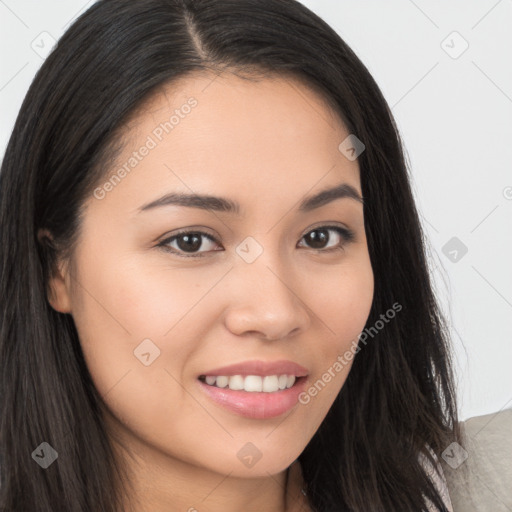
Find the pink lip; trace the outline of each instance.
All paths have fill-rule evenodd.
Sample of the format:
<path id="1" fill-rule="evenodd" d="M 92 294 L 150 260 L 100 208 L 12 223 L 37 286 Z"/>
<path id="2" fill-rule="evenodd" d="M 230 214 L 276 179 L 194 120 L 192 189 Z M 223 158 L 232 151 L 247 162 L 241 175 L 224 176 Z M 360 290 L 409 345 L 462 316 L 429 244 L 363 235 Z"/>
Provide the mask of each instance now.
<path id="1" fill-rule="evenodd" d="M 297 377 L 303 377 L 308 375 L 308 370 L 299 364 L 286 360 L 280 360 L 271 362 L 267 362 L 259 360 L 252 360 L 210 370 L 202 374 L 204 376 L 227 376 L 240 375 L 244 376 L 251 375 L 265 376 L 274 375 L 294 375 Z"/>
<path id="2" fill-rule="evenodd" d="M 197 381 L 201 388 L 211 400 L 230 411 L 242 416 L 253 419 L 264 419 L 273 418 L 279 416 L 293 408 L 298 402 L 299 395 L 304 391 L 308 381 L 307 377 L 299 377 L 292 387 L 272 393 L 260 392 L 250 392 L 220 388 L 206 384 L 200 380 Z"/>

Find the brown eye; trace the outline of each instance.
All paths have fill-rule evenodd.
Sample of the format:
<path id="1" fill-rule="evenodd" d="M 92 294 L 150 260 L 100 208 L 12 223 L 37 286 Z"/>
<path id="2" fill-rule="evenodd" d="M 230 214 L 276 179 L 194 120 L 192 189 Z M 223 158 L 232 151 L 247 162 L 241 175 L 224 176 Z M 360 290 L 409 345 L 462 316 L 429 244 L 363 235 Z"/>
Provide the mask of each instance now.
<path id="1" fill-rule="evenodd" d="M 338 226 L 321 226 L 307 233 L 303 238 L 310 248 L 317 250 L 332 250 L 343 248 L 345 244 L 353 240 L 354 236 L 353 232 Z M 332 239 L 335 241 L 334 246 L 326 246 Z M 337 235 L 333 237 L 328 233 L 334 231 Z M 342 238 L 341 242 L 336 243 L 336 238 Z"/>
<path id="2" fill-rule="evenodd" d="M 205 244 L 203 239 L 207 239 L 206 246 L 209 243 L 215 243 L 216 241 L 212 236 L 207 233 L 200 231 L 188 231 L 179 233 L 162 241 L 158 246 L 162 247 L 165 250 L 183 257 L 201 257 L 203 252 L 210 252 L 207 250 L 198 252 Z M 176 247 L 169 246 L 175 242 Z"/>
<path id="3" fill-rule="evenodd" d="M 211 235 L 202 231 L 183 231 L 165 239 L 157 245 L 164 250 L 180 257 L 203 257 L 208 253 L 220 249 L 209 249 L 207 244 L 219 245 L 216 239 Z M 354 235 L 352 231 L 338 226 L 321 226 L 305 234 L 301 240 L 305 240 L 309 248 L 322 252 L 328 252 L 343 249 L 346 244 L 354 239 Z M 334 244 L 328 245 L 334 239 Z M 330 234 L 333 231 L 335 235 Z"/>

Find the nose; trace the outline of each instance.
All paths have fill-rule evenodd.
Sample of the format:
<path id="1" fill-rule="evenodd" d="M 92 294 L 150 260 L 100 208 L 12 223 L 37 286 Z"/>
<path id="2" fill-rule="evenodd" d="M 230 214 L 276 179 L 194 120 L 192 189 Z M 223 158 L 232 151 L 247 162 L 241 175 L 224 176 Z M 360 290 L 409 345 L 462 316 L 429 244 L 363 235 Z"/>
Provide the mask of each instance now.
<path id="1" fill-rule="evenodd" d="M 307 305 L 307 296 L 303 296 L 309 283 L 297 276 L 297 271 L 285 270 L 277 264 L 275 259 L 260 257 L 250 265 L 240 260 L 230 273 L 228 294 L 229 300 L 224 318 L 226 328 L 238 336 L 255 336 L 270 340 L 276 340 L 294 336 L 307 330 L 311 322 L 311 313 Z"/>

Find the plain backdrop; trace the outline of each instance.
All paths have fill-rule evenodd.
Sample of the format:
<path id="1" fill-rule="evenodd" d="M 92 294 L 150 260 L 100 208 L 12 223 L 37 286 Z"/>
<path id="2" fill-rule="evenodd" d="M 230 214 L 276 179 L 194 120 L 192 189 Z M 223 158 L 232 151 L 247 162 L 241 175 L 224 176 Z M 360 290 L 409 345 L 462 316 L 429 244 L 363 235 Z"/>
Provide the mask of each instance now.
<path id="1" fill-rule="evenodd" d="M 328 22 L 351 47 L 371 72 L 392 109 L 404 142 L 412 173 L 414 192 L 430 244 L 432 270 L 442 307 L 450 322 L 455 351 L 461 419 L 494 412 L 512 407 L 512 61 L 512 0 L 449 1 L 401 0 L 303 0 L 304 4 Z M 47 51 L 76 17 L 94 3 L 81 0 L 0 0 L 0 155 L 3 155 L 21 103 L 36 72 L 44 60 Z"/>

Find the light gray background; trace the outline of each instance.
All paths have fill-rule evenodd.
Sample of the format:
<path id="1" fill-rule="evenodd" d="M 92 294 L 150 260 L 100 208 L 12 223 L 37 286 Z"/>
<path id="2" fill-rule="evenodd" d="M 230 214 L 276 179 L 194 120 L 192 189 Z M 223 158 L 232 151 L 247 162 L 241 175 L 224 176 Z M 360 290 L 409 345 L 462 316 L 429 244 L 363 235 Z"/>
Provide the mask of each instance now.
<path id="1" fill-rule="evenodd" d="M 443 309 L 449 317 L 456 353 L 461 419 L 512 407 L 512 94 L 512 0 L 453 1 L 399 0 L 303 0 L 304 4 L 325 19 L 351 47 L 372 73 L 391 107 L 402 135 L 412 170 L 414 191 L 431 247 L 431 263 Z M 23 98 L 53 39 L 59 39 L 72 20 L 94 3 L 80 0 L 0 0 L 0 153 L 2 157 Z M 446 245 L 455 236 L 454 246 Z M 463 255 L 462 244 L 468 248 Z"/>

